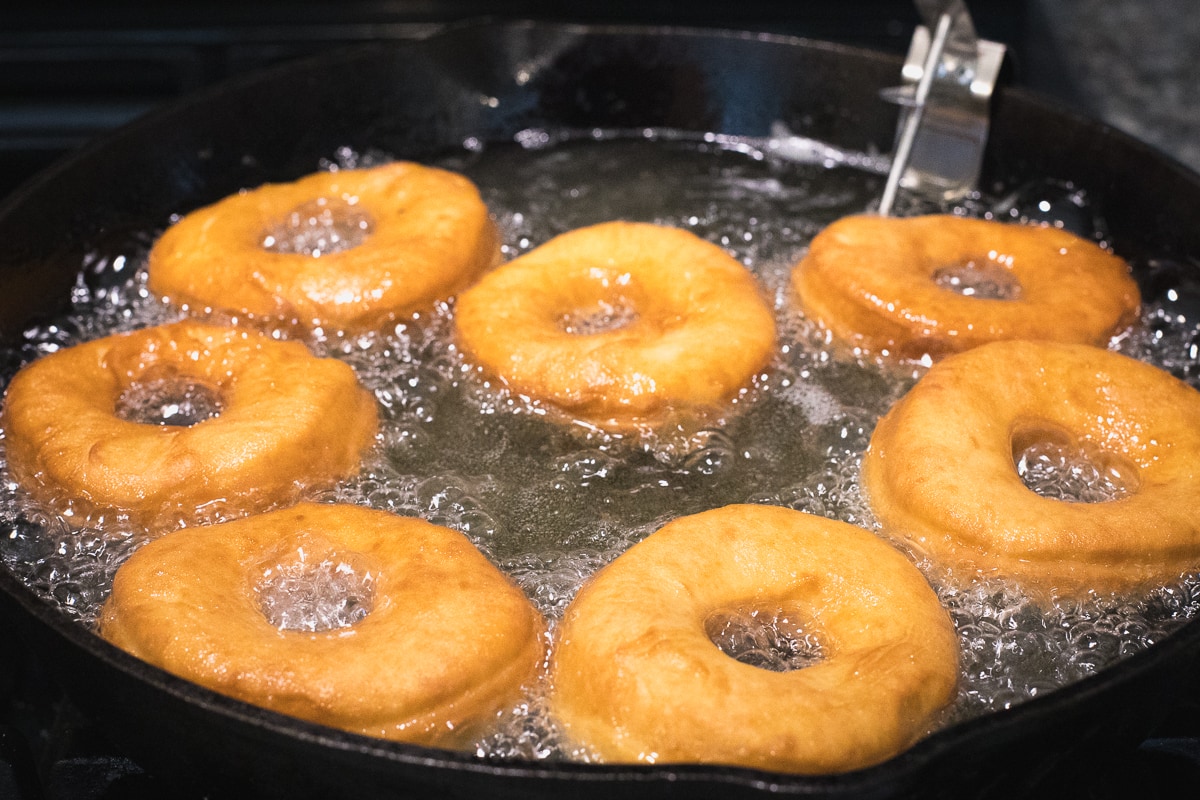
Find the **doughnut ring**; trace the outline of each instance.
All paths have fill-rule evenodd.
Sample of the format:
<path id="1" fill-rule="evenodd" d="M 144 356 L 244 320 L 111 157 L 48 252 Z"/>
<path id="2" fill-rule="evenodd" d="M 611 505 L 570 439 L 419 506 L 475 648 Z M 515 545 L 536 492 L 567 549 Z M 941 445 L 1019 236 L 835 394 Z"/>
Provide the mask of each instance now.
<path id="1" fill-rule="evenodd" d="M 316 173 L 287 184 L 270 184 L 236 194 L 190 213 L 166 230 L 154 245 L 148 259 L 148 287 L 175 302 L 274 319 L 293 319 L 304 326 L 360 330 L 380 327 L 398 316 L 419 311 L 463 288 L 499 258 L 499 240 L 475 185 L 460 175 L 407 162 L 397 162 L 372 168 Z M 297 247 L 284 247 L 290 237 L 306 234 L 311 238 Z"/>
<path id="2" fill-rule="evenodd" d="M 952 568 L 1014 577 L 1035 591 L 1062 594 L 1119 591 L 1175 578 L 1200 562 L 1200 393 L 1160 369 L 1120 354 L 1083 345 L 1016 341 L 990 344 L 940 361 L 879 421 L 862 465 L 862 484 L 873 511 L 886 530 L 909 541 L 929 557 Z M 1116 476 L 1126 491 L 1102 502 L 1073 502 L 1040 495 L 1027 487 L 1018 473 L 1019 454 L 1030 444 L 1056 438 L 1096 448 L 1101 471 Z"/>
<path id="3" fill-rule="evenodd" d="M 1141 297 L 1126 262 L 1088 241 L 1054 227 L 1012 224 L 940 215 L 901 219 L 863 215 L 840 219 L 819 233 L 793 273 L 793 289 L 803 311 L 840 339 L 867 350 L 905 358 L 938 357 L 996 340 L 1033 339 L 1102 345 L 1135 320 Z"/>
<path id="4" fill-rule="evenodd" d="M 533 677 L 544 656 L 543 621 L 526 597 L 461 534 L 446 528 L 361 507 L 302 503 L 294 507 L 211 526 L 183 529 L 145 545 L 120 566 L 99 623 L 102 637 L 136 657 L 222 694 L 307 720 L 369 736 L 437 746 L 465 743 L 507 703 L 519 701 L 521 685 Z M 271 577 L 285 572 L 298 582 L 307 579 L 313 582 L 335 577 L 363 611 L 330 627 L 273 624 L 267 613 Z"/>
<path id="5" fill-rule="evenodd" d="M 607 762 L 718 763 L 811 774 L 845 771 L 880 762 L 902 750 L 928 729 L 934 714 L 954 697 L 957 676 L 958 643 L 950 618 L 919 571 L 900 552 L 861 528 L 783 508 L 736 504 L 673 521 L 621 555 L 586 584 L 565 612 L 554 655 L 551 708 L 572 738 Z M 706 633 L 706 623 L 713 615 L 732 609 L 770 611 L 785 608 L 820 638 L 826 655 L 818 664 L 780 673 L 737 661 L 720 651 Z"/>
<path id="6" fill-rule="evenodd" d="M 670 408 L 710 409 L 722 406 L 769 361 L 775 338 L 774 317 L 751 273 L 720 248 L 682 230 L 642 223 L 608 222 L 563 234 L 492 272 L 460 296 L 455 316 L 458 339 L 467 356 L 518 394 L 548 402 L 577 418 L 608 429 L 655 422 Z"/>
<path id="7" fill-rule="evenodd" d="M 356 471 L 363 452 L 372 445 L 378 420 L 374 397 L 359 385 L 350 367 L 336 360 L 314 357 L 301 343 L 278 341 L 258 333 L 188 320 L 104 338 L 57 351 L 22 368 L 8 387 L 2 418 L 10 470 L 35 498 L 87 512 L 111 507 L 143 520 L 188 515 L 211 503 L 249 512 L 294 500 L 304 487 L 333 482 Z M 207 393 L 215 413 L 179 425 L 123 413 L 128 398 L 141 392 L 169 405 L 182 391 Z"/>

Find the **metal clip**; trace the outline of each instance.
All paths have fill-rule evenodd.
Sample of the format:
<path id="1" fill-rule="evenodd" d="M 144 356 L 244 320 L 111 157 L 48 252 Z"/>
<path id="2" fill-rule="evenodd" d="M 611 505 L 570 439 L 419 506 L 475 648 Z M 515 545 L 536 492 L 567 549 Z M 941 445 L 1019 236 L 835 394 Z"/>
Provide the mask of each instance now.
<path id="1" fill-rule="evenodd" d="M 954 200 L 974 190 L 978 181 L 989 124 L 989 104 L 1005 53 L 1004 44 L 979 39 L 963 0 L 913 0 L 927 25 L 916 28 L 902 72 L 905 85 L 883 91 L 884 99 L 903 106 L 889 175 L 878 213 L 889 215 L 899 186 L 937 200 Z"/>

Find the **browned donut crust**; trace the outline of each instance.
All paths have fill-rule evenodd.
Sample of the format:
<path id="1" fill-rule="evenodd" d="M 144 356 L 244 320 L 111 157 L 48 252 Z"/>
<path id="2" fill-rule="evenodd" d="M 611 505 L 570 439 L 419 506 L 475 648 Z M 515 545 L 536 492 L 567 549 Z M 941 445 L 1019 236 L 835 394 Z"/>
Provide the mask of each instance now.
<path id="1" fill-rule="evenodd" d="M 356 472 L 363 452 L 372 445 L 378 416 L 372 395 L 360 387 L 350 367 L 336 360 L 314 357 L 301 343 L 276 341 L 264 335 L 239 329 L 185 321 L 104 338 L 64 349 L 29 364 L 14 377 L 7 391 L 2 417 L 10 470 L 30 493 L 54 505 L 67 505 L 84 511 L 114 507 L 140 519 L 189 514 L 205 504 L 220 503 L 228 510 L 251 510 L 293 500 L 304 487 L 327 483 Z M 144 423 L 120 418 L 117 410 L 123 394 L 135 384 L 164 379 L 192 382 L 211 390 L 221 402 L 220 414 L 187 427 Z"/>
<path id="2" fill-rule="evenodd" d="M 1036 339 L 1101 345 L 1135 321 L 1141 298 L 1126 262 L 1092 243 L 1060 229 L 937 215 L 902 219 L 863 215 L 841 219 L 820 232 L 793 273 L 793 286 L 801 308 L 841 340 L 872 352 L 910 358 L 961 351 L 995 340 Z M 1003 274 L 1017 283 L 1019 295 L 1011 300 L 965 296 L 934 281 L 940 270 L 970 266 Z"/>
<path id="3" fill-rule="evenodd" d="M 155 540 L 135 553 L 116 573 L 112 594 L 101 612 L 100 631 L 106 639 L 143 660 L 223 694 L 304 719 L 366 735 L 429 745 L 465 744 L 507 704 L 518 702 L 522 685 L 533 677 L 544 656 L 543 621 L 522 592 L 456 531 L 360 507 L 306 504 L 218 525 L 186 529 Z M 323 631 L 281 630 L 266 619 L 258 597 L 257 582 L 284 557 L 301 549 L 311 561 L 323 560 L 372 578 L 374 607 L 354 625 Z"/>
<path id="4" fill-rule="evenodd" d="M 548 402 L 576 417 L 608 429 L 643 422 L 654 423 L 669 408 L 713 409 L 723 406 L 769 360 L 775 340 L 774 317 L 751 273 L 724 251 L 686 231 L 643 223 L 609 222 L 565 233 L 487 275 L 458 299 L 455 318 L 458 338 L 467 355 L 517 393 Z M 573 317 L 615 312 L 626 316 L 624 323 L 596 332 L 572 332 L 568 323 Z"/>
<path id="5" fill-rule="evenodd" d="M 165 231 L 149 254 L 148 273 L 150 288 L 178 303 L 318 326 L 357 330 L 377 328 L 400 315 L 421 310 L 463 288 L 498 259 L 498 236 L 475 186 L 460 175 L 407 162 L 397 162 L 372 168 L 317 173 L 287 184 L 269 184 L 231 196 L 189 214 Z M 324 201 L 346 203 L 366 215 L 374 226 L 364 242 L 344 251 L 321 254 L 274 252 L 263 247 L 269 231 L 294 212 Z"/>
<path id="6" fill-rule="evenodd" d="M 553 656 L 551 708 L 571 736 L 607 762 L 718 763 L 811 774 L 845 771 L 880 762 L 901 751 L 927 730 L 934 714 L 953 698 L 957 679 L 957 640 L 950 618 L 919 571 L 904 556 L 877 537 L 855 526 L 778 507 L 740 504 L 675 520 L 617 558 L 583 587 L 566 612 Z M 814 632 L 823 644 L 824 659 L 801 669 L 778 673 L 740 662 L 720 652 L 706 633 L 706 622 L 714 615 L 735 610 L 774 611 L 782 609 L 803 620 L 805 633 Z"/>
<path id="7" fill-rule="evenodd" d="M 1200 563 L 1200 393 L 1151 365 L 1103 349 L 1080 345 L 1014 341 L 987 345 L 940 361 L 879 421 L 864 459 L 862 481 L 872 509 L 887 531 L 909 540 L 932 559 L 958 569 L 964 583 L 978 571 L 1018 578 L 1036 593 L 1081 594 L 1088 590 L 1117 591 L 1174 579 Z M 1017 473 L 1014 450 L 1023 442 L 1062 434 L 1117 458 L 1131 476 L 1132 492 L 1101 503 L 1070 502 L 1042 496 L 1027 488 Z"/>

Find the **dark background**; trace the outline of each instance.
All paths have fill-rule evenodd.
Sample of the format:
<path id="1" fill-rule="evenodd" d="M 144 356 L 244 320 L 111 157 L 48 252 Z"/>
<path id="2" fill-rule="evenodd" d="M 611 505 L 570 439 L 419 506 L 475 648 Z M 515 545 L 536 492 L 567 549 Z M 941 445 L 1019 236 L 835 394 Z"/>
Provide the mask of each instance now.
<path id="1" fill-rule="evenodd" d="M 176 2 L 34 2 L 7 7 L 0 19 L 0 195 L 61 155 L 155 106 L 232 75 L 343 45 L 416 36 L 443 22 L 483 16 L 598 22 L 646 22 L 761 30 L 844 42 L 903 54 L 918 18 L 911 0 L 617 0 L 577 2 L 562 0 L 345 0 L 338 2 L 307 0 L 183 0 Z M 1200 11 L 1193 0 L 968 0 L 982 37 L 1005 42 L 1011 50 L 1005 80 L 1035 89 L 1163 148 L 1200 170 Z"/>

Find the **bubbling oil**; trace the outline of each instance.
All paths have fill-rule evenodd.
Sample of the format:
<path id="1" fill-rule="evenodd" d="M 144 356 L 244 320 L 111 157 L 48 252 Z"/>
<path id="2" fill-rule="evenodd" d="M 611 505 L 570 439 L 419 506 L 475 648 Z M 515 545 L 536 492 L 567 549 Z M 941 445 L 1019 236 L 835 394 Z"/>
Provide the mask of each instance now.
<path id="1" fill-rule="evenodd" d="M 701 136 L 652 131 L 632 136 L 598 131 L 582 135 L 525 135 L 512 144 L 471 147 L 438 163 L 474 179 L 497 220 L 506 257 L 514 257 L 567 230 L 619 218 L 681 227 L 725 249 L 756 274 L 775 309 L 780 337 L 772 362 L 731 404 L 723 420 L 675 420 L 654 431 L 606 433 L 574 423 L 480 375 L 459 353 L 452 334 L 453 305 L 444 303 L 377 333 L 351 335 L 319 329 L 307 343 L 318 353 L 348 362 L 377 401 L 383 423 L 377 446 L 359 474 L 311 499 L 352 503 L 417 517 L 460 531 L 522 588 L 553 626 L 584 581 L 669 520 L 731 503 L 772 503 L 877 530 L 859 486 L 860 463 L 877 420 L 925 371 L 927 364 L 884 365 L 837 349 L 818 327 L 791 309 L 790 271 L 816 233 L 838 218 L 870 209 L 882 190 L 882 177 L 865 156 L 851 163 L 818 149 L 807 163 Z M 1193 575 L 1142 597 L 1035 603 L 1015 585 L 987 580 L 954 590 L 934 566 L 914 558 L 934 584 L 957 629 L 962 648 L 959 696 L 939 724 L 965 720 L 1042 695 L 1160 641 L 1200 611 L 1200 584 Z M 66 519 L 34 505 L 6 474 L 0 486 L 0 557 L 7 568 L 82 624 L 93 624 L 117 568 L 147 537 L 118 515 Z M 89 255 L 67 316 L 29 330 L 0 363 L 15 364 L 107 333 L 164 322 L 180 314 L 145 290 L 144 260 L 154 232 L 138 231 Z M 1167 284 L 1175 289 L 1147 293 L 1142 322 L 1112 345 L 1200 386 L 1200 312 L 1170 295 L 1196 271 L 1185 264 Z M 548 713 L 545 675 L 474 749 L 487 758 L 588 759 L 590 755 L 566 741 Z M 717 627 L 714 646 L 790 669 L 821 657 L 819 641 L 789 625 L 749 623 L 744 615 Z M 898 213 L 949 212 L 1016 220 L 1033 214 L 1043 201 L 1082 210 L 1077 218 L 1101 219 L 1082 190 L 1046 182 L 993 197 L 971 197 L 955 208 L 931 207 L 908 198 Z M 313 603 L 366 607 L 361 584 L 339 586 L 332 566 Z M 378 157 L 344 150 L 333 159 L 339 167 L 368 167 Z M 1099 223 L 1077 233 L 1102 241 L 1106 233 Z M 305 626 L 324 612 L 302 611 Z"/>
<path id="2" fill-rule="evenodd" d="M 775 672 L 786 672 L 801 669 L 818 663 L 825 657 L 820 637 L 809 631 L 799 620 L 796 613 L 783 610 L 732 609 L 716 612 L 705 623 L 706 633 L 720 651 L 742 663 Z"/>
<path id="3" fill-rule="evenodd" d="M 1124 458 L 1056 431 L 1039 433 L 1024 442 L 1014 444 L 1014 460 L 1017 473 L 1027 488 L 1042 496 L 1067 502 L 1100 503 L 1119 499 L 1136 491 L 1139 485 L 1136 466 Z"/>
<path id="4" fill-rule="evenodd" d="M 1022 291 L 1021 285 L 1007 269 L 987 260 L 969 261 L 964 264 L 939 268 L 934 274 L 933 278 L 935 285 L 964 296 L 980 299 L 988 299 L 1012 301 L 1020 299 Z"/>
<path id="5" fill-rule="evenodd" d="M 259 609 L 270 624 L 283 631 L 322 632 L 351 627 L 368 616 L 374 606 L 374 577 L 371 571 L 355 563 L 355 558 L 328 552 L 316 558 L 302 546 L 285 557 L 281 555 L 263 568 L 254 589 Z"/>
<path id="6" fill-rule="evenodd" d="M 296 207 L 264 233 L 262 244 L 263 249 L 280 254 L 302 254 L 315 258 L 349 250 L 364 243 L 374 230 L 374 222 L 357 204 L 357 198 L 320 197 Z"/>
<path id="7" fill-rule="evenodd" d="M 638 315 L 633 304 L 623 299 L 618 299 L 613 302 L 601 300 L 596 303 L 594 307 L 577 309 L 563 315 L 560 320 L 560 328 L 567 334 L 579 336 L 590 336 L 617 330 L 628 326 L 637 320 Z"/>
<path id="8" fill-rule="evenodd" d="M 223 405 L 218 389 L 204 383 L 181 376 L 175 375 L 134 381 L 123 391 L 116 404 L 116 416 L 123 420 L 148 424 L 189 427 L 220 415 Z"/>

